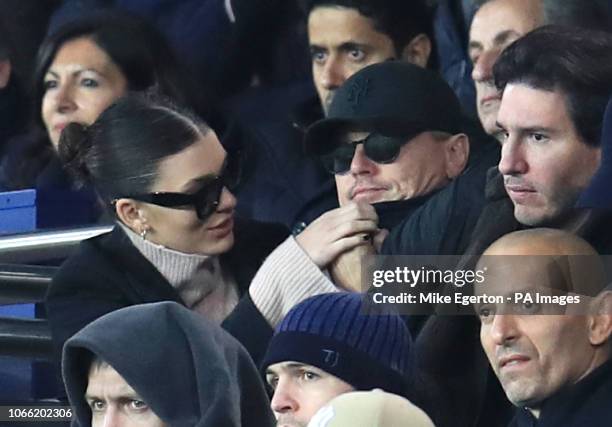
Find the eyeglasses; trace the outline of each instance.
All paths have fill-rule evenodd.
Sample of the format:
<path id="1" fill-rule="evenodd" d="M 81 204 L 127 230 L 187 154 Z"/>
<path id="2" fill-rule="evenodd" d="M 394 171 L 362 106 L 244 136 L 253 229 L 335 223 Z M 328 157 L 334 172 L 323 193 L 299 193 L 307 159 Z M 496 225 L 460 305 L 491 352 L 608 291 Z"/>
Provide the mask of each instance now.
<path id="1" fill-rule="evenodd" d="M 220 202 L 222 191 L 224 187 L 231 191 L 237 187 L 241 177 L 240 156 L 239 152 L 232 155 L 228 154 L 221 173 L 216 176 L 211 176 L 204 178 L 201 188 L 197 192 L 190 194 L 171 192 L 157 192 L 124 196 L 121 198 L 129 198 L 147 203 L 165 207 L 176 208 L 188 206 L 193 206 L 199 219 L 203 221 L 209 217 L 217 208 Z"/>
<path id="2" fill-rule="evenodd" d="M 321 159 L 324 166 L 328 171 L 334 174 L 346 174 L 350 169 L 357 145 L 363 144 L 365 156 L 377 163 L 384 164 L 393 163 L 399 155 L 401 148 L 413 137 L 389 137 L 376 133 L 372 133 L 362 140 L 346 142 L 340 143 L 335 150 L 327 154 L 322 155 Z"/>

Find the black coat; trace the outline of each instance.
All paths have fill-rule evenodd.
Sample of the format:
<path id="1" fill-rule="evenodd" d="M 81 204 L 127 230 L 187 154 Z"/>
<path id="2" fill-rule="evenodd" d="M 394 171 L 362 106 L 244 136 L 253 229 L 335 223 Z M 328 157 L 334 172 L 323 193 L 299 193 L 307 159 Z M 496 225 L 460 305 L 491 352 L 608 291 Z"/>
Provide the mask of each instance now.
<path id="1" fill-rule="evenodd" d="M 548 399 L 542 406 L 538 421 L 525 409 L 520 409 L 515 418 L 511 423 L 509 427 L 581 427 L 585 426 L 594 427 L 612 426 L 612 361 L 608 361 L 577 383 Z"/>
<path id="2" fill-rule="evenodd" d="M 485 187 L 487 180 L 487 170 L 499 162 L 500 148 L 496 142 L 483 137 L 474 137 L 471 142 L 471 148 L 473 152 L 470 156 L 470 161 L 465 171 L 447 186 L 435 193 L 409 200 L 413 203 L 412 209 L 406 208 L 404 220 L 392 228 L 381 249 L 381 253 L 387 255 L 460 255 L 466 250 L 479 217 L 486 204 Z"/>
<path id="3" fill-rule="evenodd" d="M 165 301 L 174 301 L 184 305 L 177 292 L 162 275 L 133 245 L 122 229 L 118 226 L 111 232 L 82 242 L 78 251 L 65 262 L 55 276 L 46 297 L 46 307 L 57 359 L 66 340 L 90 322 L 113 310 L 137 304 Z M 284 227 L 274 224 L 236 221 L 235 230 L 236 241 L 232 249 L 220 258 L 222 268 L 231 271 L 237 283 L 241 299 L 238 305 L 221 325 L 244 344 L 256 363 L 264 354 L 272 329 L 251 301 L 247 291 L 253 277 L 268 254 L 287 237 L 288 232 Z"/>

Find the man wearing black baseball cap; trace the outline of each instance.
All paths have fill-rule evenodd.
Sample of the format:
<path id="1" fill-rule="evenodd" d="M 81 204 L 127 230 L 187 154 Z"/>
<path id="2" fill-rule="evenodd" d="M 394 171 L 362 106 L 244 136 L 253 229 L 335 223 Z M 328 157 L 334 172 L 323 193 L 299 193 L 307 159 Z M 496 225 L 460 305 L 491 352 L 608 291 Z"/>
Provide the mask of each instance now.
<path id="1" fill-rule="evenodd" d="M 435 73 L 401 61 L 391 61 L 369 66 L 349 78 L 337 91 L 331 104 L 328 118 L 312 124 L 307 133 L 306 148 L 321 157 L 335 178 L 341 208 L 323 213 L 299 234 L 275 250 L 258 273 L 249 291 L 252 301 L 270 325 L 275 326 L 292 306 L 310 296 L 339 289 L 361 290 L 360 271 L 361 255 L 374 253 L 373 241 L 378 244 L 384 239 L 380 252 L 384 254 L 461 254 L 466 247 L 483 205 L 486 170 L 499 161 L 499 145 L 489 139 L 480 128 L 463 117 L 457 100 L 449 86 Z M 301 283 L 286 278 L 300 277 Z M 331 281 L 323 272 L 331 273 Z M 385 229 L 390 231 L 385 240 Z"/>
<path id="2" fill-rule="evenodd" d="M 313 124 L 306 134 L 306 145 L 312 151 L 320 155 L 327 169 L 335 174 L 340 205 L 352 200 L 362 200 L 371 203 L 400 200 L 422 196 L 446 185 L 463 171 L 469 155 L 469 142 L 462 129 L 461 120 L 462 115 L 459 103 L 449 86 L 438 76 L 419 67 L 401 62 L 390 62 L 368 67 L 350 79 L 338 90 L 329 110 L 328 117 Z"/>
<path id="3" fill-rule="evenodd" d="M 435 253 L 460 253 L 467 243 L 472 228 L 483 204 L 486 169 L 495 164 L 499 154 L 498 147 L 489 141 L 482 143 L 487 138 L 478 126 L 463 116 L 459 102 L 450 87 L 435 73 L 407 63 L 394 61 L 369 66 L 354 75 L 337 91 L 326 118 L 315 123 L 309 128 L 305 139 L 306 149 L 320 156 L 328 171 L 334 173 L 340 206 L 355 202 L 374 203 L 381 220 L 389 210 L 396 211 L 401 218 L 399 228 L 396 214 L 382 228 L 395 228 L 383 246 L 384 252 L 396 254 Z"/>

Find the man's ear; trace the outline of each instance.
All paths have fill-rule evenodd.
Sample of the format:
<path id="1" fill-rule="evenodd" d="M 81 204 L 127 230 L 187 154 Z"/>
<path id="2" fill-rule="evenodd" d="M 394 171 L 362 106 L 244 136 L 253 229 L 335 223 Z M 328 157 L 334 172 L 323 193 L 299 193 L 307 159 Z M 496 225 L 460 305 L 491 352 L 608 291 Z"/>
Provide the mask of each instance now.
<path id="1" fill-rule="evenodd" d="M 457 134 L 452 136 L 445 142 L 446 168 L 446 172 L 449 179 L 453 179 L 460 175 L 464 170 L 468 162 L 470 150 L 469 138 L 464 134 Z"/>
<path id="2" fill-rule="evenodd" d="M 132 199 L 126 198 L 120 198 L 115 203 L 115 212 L 120 221 L 136 233 L 140 234 L 149 229 L 151 227 L 147 224 L 147 220 L 140 204 Z"/>
<path id="3" fill-rule="evenodd" d="M 428 36 L 424 34 L 418 34 L 404 47 L 401 53 L 401 59 L 422 67 L 426 68 L 432 49 L 432 43 Z"/>
<path id="4" fill-rule="evenodd" d="M 588 320 L 589 336 L 589 340 L 592 345 L 595 346 L 605 345 L 609 341 L 612 334 L 612 291 L 604 291 L 593 300 L 590 307 L 591 313 Z"/>
<path id="5" fill-rule="evenodd" d="M 6 59 L 2 60 L 0 60 L 0 89 L 4 89 L 9 83 L 12 69 L 10 60 Z"/>

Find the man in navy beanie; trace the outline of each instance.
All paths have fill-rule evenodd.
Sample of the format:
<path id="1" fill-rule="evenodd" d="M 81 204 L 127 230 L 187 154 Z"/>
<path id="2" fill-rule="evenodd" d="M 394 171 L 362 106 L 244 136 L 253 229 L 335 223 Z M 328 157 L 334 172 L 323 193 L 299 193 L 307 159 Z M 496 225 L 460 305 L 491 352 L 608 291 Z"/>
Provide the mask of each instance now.
<path id="1" fill-rule="evenodd" d="M 374 311 L 362 302 L 363 295 L 355 293 L 335 293 L 315 296 L 295 306 L 286 316 L 276 330 L 263 361 L 262 368 L 265 372 L 267 381 L 273 390 L 271 406 L 277 419 L 277 426 L 306 426 L 313 415 L 334 397 L 347 392 L 379 388 L 389 392 L 401 395 L 405 393 L 410 363 L 411 336 L 401 317 L 394 313 Z"/>

